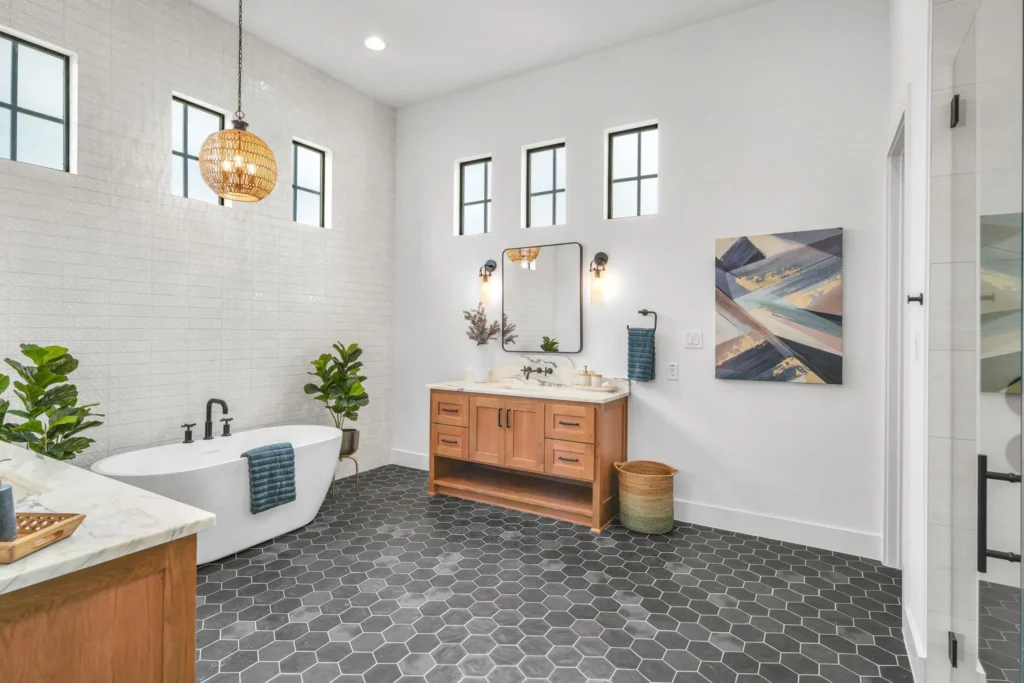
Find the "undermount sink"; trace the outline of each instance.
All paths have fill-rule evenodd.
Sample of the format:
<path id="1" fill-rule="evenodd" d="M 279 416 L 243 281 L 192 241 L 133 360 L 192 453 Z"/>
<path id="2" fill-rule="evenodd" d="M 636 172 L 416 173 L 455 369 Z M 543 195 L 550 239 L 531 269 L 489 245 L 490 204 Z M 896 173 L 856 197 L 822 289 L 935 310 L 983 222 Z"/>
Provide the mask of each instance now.
<path id="1" fill-rule="evenodd" d="M 36 482 L 29 481 L 5 469 L 5 462 L 0 461 L 0 484 L 8 484 L 13 486 L 13 496 L 16 501 L 25 497 L 49 491 L 47 487 Z"/>

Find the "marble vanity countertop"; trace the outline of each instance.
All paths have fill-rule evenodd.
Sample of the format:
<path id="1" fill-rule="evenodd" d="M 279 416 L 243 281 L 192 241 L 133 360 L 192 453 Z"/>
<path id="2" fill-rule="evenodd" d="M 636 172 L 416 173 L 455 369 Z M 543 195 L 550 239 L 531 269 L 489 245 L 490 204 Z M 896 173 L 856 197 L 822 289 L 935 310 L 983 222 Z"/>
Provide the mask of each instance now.
<path id="1" fill-rule="evenodd" d="M 57 461 L 5 443 L 0 443 L 0 481 L 14 486 L 17 512 L 83 513 L 87 516 L 72 536 L 8 565 L 0 565 L 0 594 L 7 593 L 199 532 L 214 525 L 216 518 L 213 514 L 103 476 L 73 465 Z"/>
<path id="2" fill-rule="evenodd" d="M 526 398 L 549 399 L 601 404 L 612 402 L 630 395 L 629 385 L 625 380 L 611 379 L 607 381 L 616 385 L 614 392 L 580 388 L 569 385 L 541 384 L 514 379 L 504 380 L 479 383 L 466 380 L 430 384 L 426 387 L 432 390 L 512 396 Z"/>

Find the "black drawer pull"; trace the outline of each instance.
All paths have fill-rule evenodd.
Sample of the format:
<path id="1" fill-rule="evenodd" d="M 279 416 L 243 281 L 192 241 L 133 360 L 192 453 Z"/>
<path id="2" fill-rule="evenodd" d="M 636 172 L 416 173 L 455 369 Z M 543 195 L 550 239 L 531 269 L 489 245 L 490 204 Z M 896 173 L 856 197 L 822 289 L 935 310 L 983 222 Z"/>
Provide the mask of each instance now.
<path id="1" fill-rule="evenodd" d="M 581 425 L 577 422 L 573 422 L 561 421 L 560 419 L 559 423 L 560 425 L 578 427 Z"/>
<path id="2" fill-rule="evenodd" d="M 459 411 L 458 409 L 442 408 L 442 412 L 451 413 L 458 413 Z"/>
<path id="3" fill-rule="evenodd" d="M 562 461 L 569 462 L 578 463 L 580 459 L 576 458 L 567 458 L 560 456 L 557 458 Z"/>
<path id="4" fill-rule="evenodd" d="M 441 439 L 442 444 L 443 443 L 457 445 L 458 441 L 451 440 L 445 439 Z"/>

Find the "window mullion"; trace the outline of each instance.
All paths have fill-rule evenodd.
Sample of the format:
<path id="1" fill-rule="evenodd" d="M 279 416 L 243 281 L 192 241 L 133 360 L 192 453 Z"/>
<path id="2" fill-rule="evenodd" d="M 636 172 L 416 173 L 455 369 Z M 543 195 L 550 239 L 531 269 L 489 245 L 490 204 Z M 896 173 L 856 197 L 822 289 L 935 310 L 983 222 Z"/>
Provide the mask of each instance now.
<path id="1" fill-rule="evenodd" d="M 556 209 L 557 199 L 557 147 L 552 147 L 551 151 L 552 157 L 552 206 L 551 211 L 552 225 L 557 225 L 556 217 L 557 213 Z"/>
<path id="2" fill-rule="evenodd" d="M 189 198 L 188 189 L 189 185 L 188 180 L 189 167 L 188 160 L 188 117 L 189 107 L 187 103 L 183 103 L 182 122 L 183 171 L 183 180 L 182 197 Z"/>
<path id="3" fill-rule="evenodd" d="M 19 42 L 12 42 L 12 66 L 11 89 L 11 126 L 10 130 L 11 140 L 10 147 L 11 159 L 16 161 L 18 159 L 17 148 L 17 138 L 18 82 Z"/>

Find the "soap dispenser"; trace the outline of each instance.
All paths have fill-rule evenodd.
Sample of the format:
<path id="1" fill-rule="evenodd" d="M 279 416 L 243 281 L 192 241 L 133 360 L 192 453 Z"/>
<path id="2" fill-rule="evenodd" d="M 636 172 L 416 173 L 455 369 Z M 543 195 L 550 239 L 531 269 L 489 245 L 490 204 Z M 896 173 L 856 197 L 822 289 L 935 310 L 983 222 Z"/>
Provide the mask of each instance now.
<path id="1" fill-rule="evenodd" d="M 591 381 L 590 374 L 588 367 L 586 364 L 580 374 L 580 379 L 576 386 L 589 386 Z"/>

